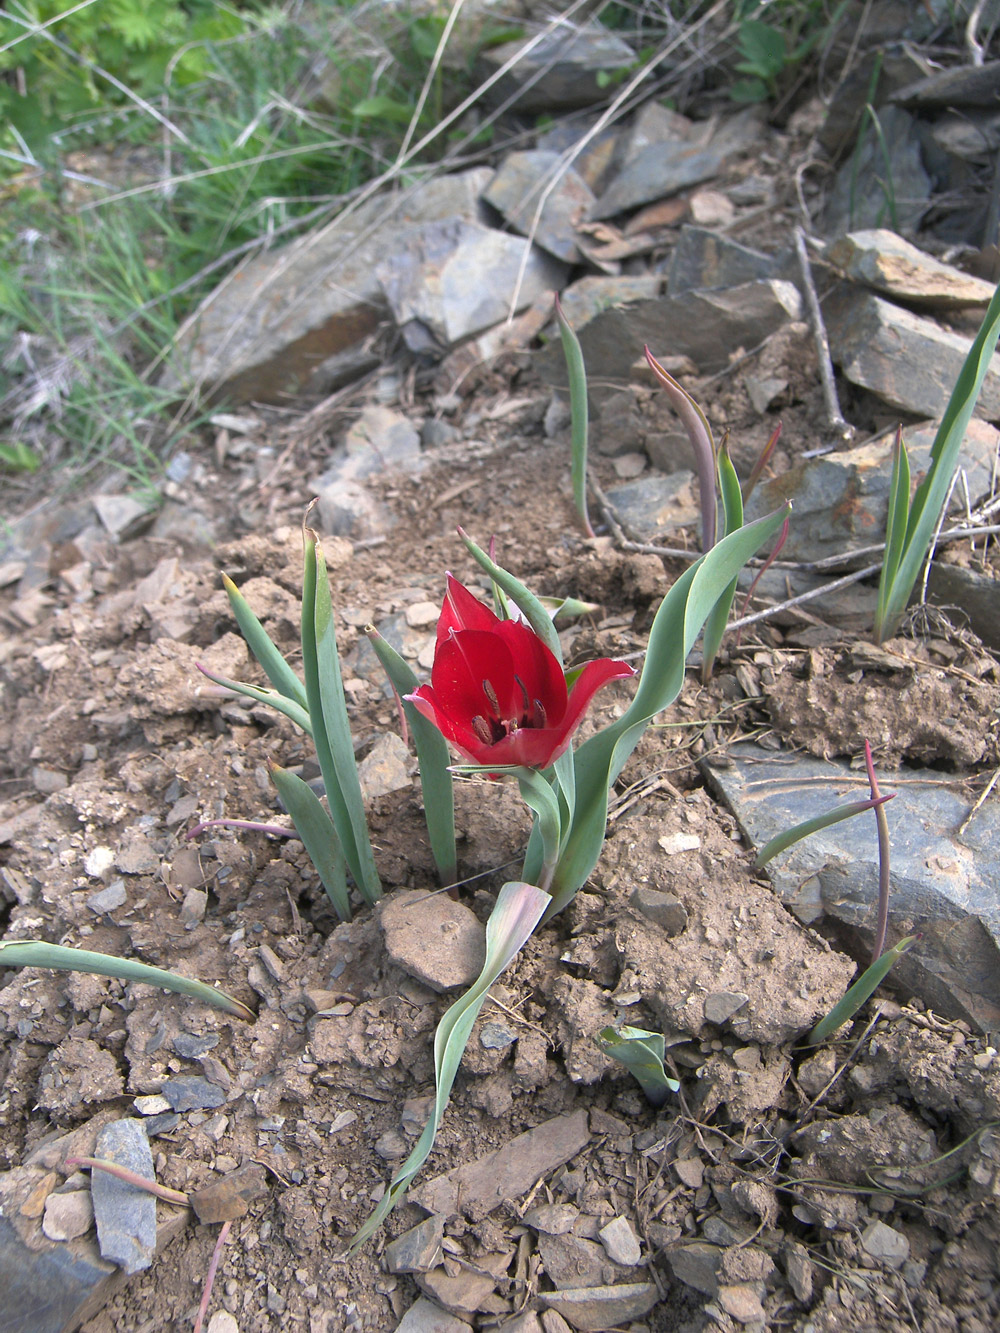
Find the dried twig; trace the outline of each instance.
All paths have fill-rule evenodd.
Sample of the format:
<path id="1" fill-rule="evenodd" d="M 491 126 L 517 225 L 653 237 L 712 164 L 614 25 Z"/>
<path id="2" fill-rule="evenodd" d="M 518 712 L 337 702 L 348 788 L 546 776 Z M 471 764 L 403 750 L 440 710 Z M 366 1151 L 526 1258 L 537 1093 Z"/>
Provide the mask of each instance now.
<path id="1" fill-rule="evenodd" d="M 966 832 L 978 810 L 981 808 L 1000 779 L 1000 768 L 997 767 L 986 786 L 971 808 L 968 814 L 956 831 L 956 837 L 960 837 Z"/>
<path id="2" fill-rule="evenodd" d="M 881 568 L 881 563 L 868 566 L 822 586 L 803 593 L 763 610 L 730 623 L 727 628 L 727 633 L 768 618 L 781 611 L 794 608 L 806 602 L 833 592 L 858 582 L 879 572 Z"/>
<path id="3" fill-rule="evenodd" d="M 224 1246 L 228 1238 L 231 1227 L 231 1220 L 227 1219 L 222 1225 L 213 1252 L 206 1277 L 202 1298 L 194 1326 L 193 1333 L 201 1333 L 205 1318 L 207 1314 L 216 1274 Z"/>
<path id="4" fill-rule="evenodd" d="M 817 350 L 821 382 L 829 430 L 841 442 L 846 443 L 854 439 L 855 431 L 842 415 L 837 394 L 828 339 L 811 270 L 811 266 L 807 249 L 805 232 L 799 225 L 795 230 L 795 247 L 801 275 L 808 314 Z"/>

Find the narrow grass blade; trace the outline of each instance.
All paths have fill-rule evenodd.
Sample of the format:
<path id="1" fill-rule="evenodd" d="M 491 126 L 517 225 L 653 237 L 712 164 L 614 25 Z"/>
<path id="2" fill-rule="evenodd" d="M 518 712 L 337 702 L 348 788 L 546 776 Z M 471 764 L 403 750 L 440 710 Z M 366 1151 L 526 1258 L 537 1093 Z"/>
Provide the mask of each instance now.
<path id="1" fill-rule="evenodd" d="M 450 756 L 447 743 L 439 730 L 404 698 L 419 687 L 420 682 L 410 666 L 374 628 L 368 627 L 368 638 L 402 705 L 414 742 L 418 760 L 422 794 L 429 840 L 440 882 L 444 885 L 452 884 L 457 878 L 457 861 L 455 831 L 453 781 L 449 770 Z"/>
<path id="2" fill-rule="evenodd" d="M 587 537 L 595 536 L 589 517 L 586 492 L 589 424 L 588 396 L 586 370 L 581 346 L 577 336 L 566 318 L 557 294 L 555 298 L 555 309 L 569 380 L 571 421 L 571 476 L 575 505 Z"/>
<path id="3" fill-rule="evenodd" d="M 903 554 L 910 501 L 911 475 L 901 425 L 897 429 L 894 445 L 886 530 L 886 541 L 880 578 L 875 618 L 875 638 L 881 643 L 888 612 L 888 600 L 899 569 Z"/>
<path id="4" fill-rule="evenodd" d="M 778 422 L 768 441 L 759 455 L 747 480 L 742 486 L 742 497 L 744 506 L 755 489 L 768 464 L 780 438 L 782 430 L 782 423 Z"/>
<path id="5" fill-rule="evenodd" d="M 879 858 L 879 893 L 877 922 L 871 962 L 876 963 L 884 948 L 888 924 L 891 878 L 891 846 L 888 822 L 884 807 L 885 801 L 881 794 L 875 770 L 870 741 L 865 740 L 865 758 L 870 787 L 870 797 L 876 820 Z"/>
<path id="6" fill-rule="evenodd" d="M 313 724 L 313 737 L 332 819 L 349 868 L 364 899 L 371 905 L 381 897 L 381 888 L 370 843 L 341 676 L 326 565 L 316 533 L 306 527 L 302 619 L 303 664 L 308 711 Z"/>
<path id="7" fill-rule="evenodd" d="M 832 1011 L 812 1029 L 806 1040 L 806 1045 L 816 1045 L 824 1040 L 850 1019 L 872 994 L 894 965 L 921 937 L 916 934 L 907 937 L 881 955 L 848 990 Z"/>
<path id="8" fill-rule="evenodd" d="M 605 1054 L 624 1064 L 639 1082 L 648 1101 L 655 1107 L 663 1106 L 671 1092 L 678 1092 L 680 1084 L 666 1074 L 664 1063 L 665 1042 L 662 1034 L 628 1026 L 618 1028 L 606 1027 L 597 1034 L 596 1043 Z"/>
<path id="9" fill-rule="evenodd" d="M 821 815 L 800 823 L 770 839 L 759 852 L 754 862 L 755 868 L 761 868 L 781 852 L 810 835 L 857 815 L 873 809 L 894 798 L 895 792 L 877 798 L 840 805 Z"/>
<path id="10" fill-rule="evenodd" d="M 197 669 L 212 682 L 236 693 L 265 704 L 286 716 L 312 737 L 311 719 L 305 708 L 296 701 L 274 690 L 270 690 L 233 680 L 214 672 L 200 663 L 196 663 Z"/>
<path id="11" fill-rule="evenodd" d="M 742 566 L 781 526 L 788 510 L 784 508 L 730 534 L 681 576 L 663 599 L 651 628 L 645 661 L 634 700 L 620 719 L 585 742 L 575 753 L 576 807 L 573 826 L 552 884 L 553 899 L 546 918 L 563 909 L 584 882 L 599 858 L 605 834 L 609 791 L 652 718 L 675 700 L 683 684 L 686 659 L 711 609 Z M 541 863 L 539 840 L 531 839 L 524 871 L 526 878 L 535 878 Z"/>
<path id="12" fill-rule="evenodd" d="M 334 823 L 311 787 L 298 776 L 272 763 L 270 773 L 282 802 L 289 814 L 334 908 L 341 920 L 350 921 L 351 913 L 346 876 L 346 863 Z"/>
<path id="13" fill-rule="evenodd" d="M 930 466 L 910 505 L 900 561 L 883 598 L 880 588 L 881 621 L 876 631 L 877 642 L 892 636 L 899 625 L 929 549 L 935 527 L 944 505 L 968 426 L 1000 336 L 1000 289 L 999 285 L 961 370 L 932 446 Z"/>
<path id="14" fill-rule="evenodd" d="M 458 528 L 459 535 L 466 548 L 480 566 L 515 603 L 536 634 L 562 663 L 562 651 L 557 632 L 552 619 L 543 603 L 523 584 L 514 576 L 495 563 L 467 534 L 463 529 Z"/>
<path id="15" fill-rule="evenodd" d="M 487 948 L 485 965 L 475 984 L 446 1011 L 439 1024 L 434 1041 L 435 1073 L 435 1102 L 429 1119 L 415 1147 L 395 1175 L 388 1189 L 373 1213 L 353 1238 L 348 1253 L 353 1254 L 368 1240 L 400 1200 L 431 1152 L 471 1030 L 492 984 L 513 960 L 538 923 L 550 897 L 534 885 L 521 882 L 508 882 L 501 890 L 487 926 Z"/>
<path id="16" fill-rule="evenodd" d="M 234 583 L 227 575 L 223 574 L 222 579 L 233 613 L 242 634 L 253 654 L 280 695 L 295 702 L 305 711 L 307 705 L 305 687 L 268 635 L 253 611 Z"/>
<path id="17" fill-rule="evenodd" d="M 714 662 L 727 628 L 731 610 L 737 587 L 738 575 L 728 585 L 706 619 L 703 635 L 703 653 L 702 679 L 705 684 L 710 679 Z M 718 475 L 725 536 L 742 528 L 744 515 L 742 494 L 739 481 L 728 450 L 728 444 L 724 442 L 719 452 L 718 465 Z"/>
<path id="18" fill-rule="evenodd" d="M 75 971 L 106 976 L 121 980 L 138 982 L 169 990 L 209 1004 L 237 1017 L 253 1022 L 257 1017 L 249 1007 L 229 995 L 202 982 L 132 960 L 80 949 L 34 941 L 0 942 L 0 968 L 30 966 L 65 971 Z"/>
<path id="19" fill-rule="evenodd" d="M 677 413 L 687 433 L 695 454 L 702 514 L 702 537 L 703 553 L 710 551 L 715 545 L 717 524 L 715 447 L 710 425 L 701 408 L 690 394 L 660 365 L 647 346 L 644 351 L 648 363 L 666 392 L 671 405 Z"/>

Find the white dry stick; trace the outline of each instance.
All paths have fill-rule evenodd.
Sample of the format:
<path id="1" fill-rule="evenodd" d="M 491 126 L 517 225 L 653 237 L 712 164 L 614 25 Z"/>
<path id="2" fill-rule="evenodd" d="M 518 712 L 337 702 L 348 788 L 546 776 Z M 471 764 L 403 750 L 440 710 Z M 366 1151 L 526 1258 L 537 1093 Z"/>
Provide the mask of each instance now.
<path id="1" fill-rule="evenodd" d="M 795 228 L 795 247 L 802 280 L 807 309 L 817 351 L 821 382 L 829 430 L 843 443 L 851 442 L 855 433 L 854 428 L 846 421 L 841 412 L 835 384 L 829 343 L 815 286 L 813 281 L 805 234 L 800 226 Z"/>
<path id="2" fill-rule="evenodd" d="M 406 160 L 410 144 L 417 127 L 436 75 L 452 32 L 465 0 L 455 0 L 447 18 L 402 142 L 396 158 L 397 167 Z"/>

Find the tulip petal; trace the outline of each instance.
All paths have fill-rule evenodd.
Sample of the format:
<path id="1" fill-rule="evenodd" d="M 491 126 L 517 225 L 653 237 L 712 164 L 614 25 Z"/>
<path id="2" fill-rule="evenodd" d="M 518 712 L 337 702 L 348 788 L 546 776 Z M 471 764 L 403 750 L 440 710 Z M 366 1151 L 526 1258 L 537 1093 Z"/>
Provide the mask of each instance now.
<path id="1" fill-rule="evenodd" d="M 567 704 L 567 688 L 561 665 L 550 650 L 525 622 L 511 620 L 499 624 L 495 632 L 509 647 L 517 675 L 523 684 L 530 705 L 538 702 L 542 705 L 546 726 L 559 725 L 565 713 Z"/>
<path id="2" fill-rule="evenodd" d="M 479 600 L 463 585 L 449 573 L 447 577 L 447 588 L 437 627 L 436 641 L 438 646 L 452 631 L 475 630 L 493 632 L 502 623 L 492 610 Z"/>
<path id="3" fill-rule="evenodd" d="M 567 711 L 562 723 L 571 733 L 578 726 L 595 693 L 604 685 L 614 680 L 629 678 L 635 674 L 633 668 L 626 663 L 615 659 L 596 659 L 585 664 L 580 671 L 570 692 Z"/>

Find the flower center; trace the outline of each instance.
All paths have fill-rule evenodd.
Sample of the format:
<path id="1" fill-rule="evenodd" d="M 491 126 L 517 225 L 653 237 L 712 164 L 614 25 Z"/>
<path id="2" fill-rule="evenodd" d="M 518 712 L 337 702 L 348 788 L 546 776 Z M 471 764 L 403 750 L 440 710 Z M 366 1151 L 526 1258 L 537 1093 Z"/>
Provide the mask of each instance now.
<path id="1" fill-rule="evenodd" d="M 498 697 L 492 683 L 487 679 L 482 680 L 482 689 L 490 707 L 487 713 L 474 716 L 471 724 L 477 736 L 484 744 L 495 745 L 517 730 L 527 728 L 543 728 L 546 724 L 546 713 L 540 699 L 531 700 L 521 677 L 514 675 L 522 695 L 523 707 L 520 715 L 507 718 L 502 717 Z"/>

